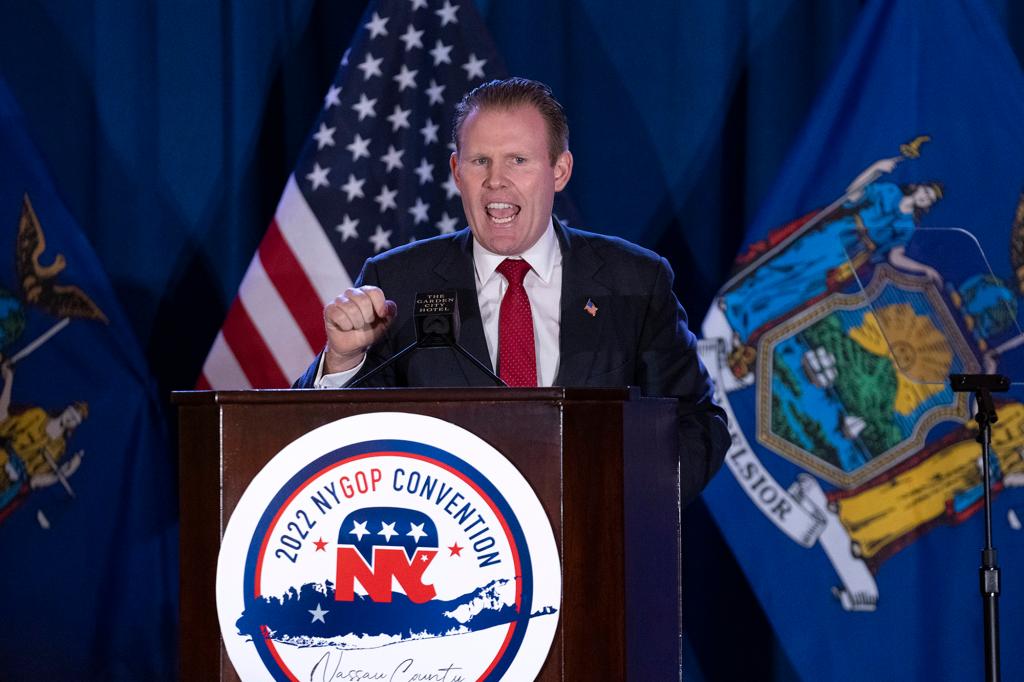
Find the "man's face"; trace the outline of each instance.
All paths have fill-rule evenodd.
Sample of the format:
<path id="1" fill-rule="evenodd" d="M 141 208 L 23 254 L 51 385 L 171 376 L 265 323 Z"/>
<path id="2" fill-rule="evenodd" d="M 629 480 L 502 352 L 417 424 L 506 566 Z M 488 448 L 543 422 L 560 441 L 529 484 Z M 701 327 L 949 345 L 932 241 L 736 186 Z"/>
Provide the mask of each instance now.
<path id="1" fill-rule="evenodd" d="M 512 109 L 476 109 L 466 118 L 460 132 L 460 152 L 451 156 L 453 178 L 461 194 L 464 210 L 474 237 L 487 250 L 500 255 L 519 255 L 535 244 L 545 230 L 551 215 L 554 193 L 564 188 L 571 174 L 573 158 L 568 151 L 561 153 L 553 166 L 549 156 L 547 127 L 541 114 L 532 106 L 522 106 Z"/>

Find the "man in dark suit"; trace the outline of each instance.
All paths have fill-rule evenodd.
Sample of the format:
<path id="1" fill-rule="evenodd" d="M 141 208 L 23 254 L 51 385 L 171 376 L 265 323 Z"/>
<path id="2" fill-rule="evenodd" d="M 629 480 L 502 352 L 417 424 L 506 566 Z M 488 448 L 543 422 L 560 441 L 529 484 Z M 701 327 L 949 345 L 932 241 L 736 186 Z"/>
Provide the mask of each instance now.
<path id="1" fill-rule="evenodd" d="M 678 398 L 683 496 L 691 500 L 719 468 L 729 443 L 724 413 L 712 403 L 710 380 L 697 355 L 694 335 L 687 328 L 686 314 L 672 291 L 672 271 L 665 259 L 626 241 L 567 228 L 552 218 L 553 195 L 568 183 L 573 165 L 565 114 L 546 86 L 523 78 L 486 83 L 468 94 L 457 108 L 451 169 L 470 225 L 465 230 L 397 248 L 368 260 L 355 284 L 324 309 L 328 346 L 296 384 L 297 388 L 342 386 L 367 373 L 416 339 L 412 305 L 417 292 L 452 289 L 457 292 L 461 322 L 460 344 L 514 386 L 639 386 L 645 395 Z M 468 360 L 450 349 L 409 354 L 364 385 L 380 386 L 450 386 L 489 385 L 492 381 Z"/>

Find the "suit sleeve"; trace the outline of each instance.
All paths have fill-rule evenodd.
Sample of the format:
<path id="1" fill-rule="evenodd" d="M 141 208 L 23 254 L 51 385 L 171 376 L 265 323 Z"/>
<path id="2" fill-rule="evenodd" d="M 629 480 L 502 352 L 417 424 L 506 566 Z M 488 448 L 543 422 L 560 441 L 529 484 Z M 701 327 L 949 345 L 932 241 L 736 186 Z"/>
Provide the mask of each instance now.
<path id="1" fill-rule="evenodd" d="M 681 491 L 684 505 L 696 498 L 722 464 L 731 440 L 724 411 L 712 402 L 713 387 L 709 375 L 698 356 L 696 338 L 687 326 L 687 314 L 672 291 L 673 273 L 666 260 L 661 258 L 656 270 L 646 313 L 641 328 L 636 380 L 646 395 L 677 398 Z"/>

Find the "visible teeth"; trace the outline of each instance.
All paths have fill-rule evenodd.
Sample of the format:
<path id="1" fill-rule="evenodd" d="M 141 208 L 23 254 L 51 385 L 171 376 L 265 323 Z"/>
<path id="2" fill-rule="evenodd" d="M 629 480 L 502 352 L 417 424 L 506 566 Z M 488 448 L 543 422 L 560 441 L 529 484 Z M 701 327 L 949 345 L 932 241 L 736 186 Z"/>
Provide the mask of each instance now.
<path id="1" fill-rule="evenodd" d="M 505 218 L 501 218 L 491 217 L 492 222 L 500 224 L 505 224 L 511 222 L 514 216 L 510 216 Z"/>
<path id="2" fill-rule="evenodd" d="M 513 208 L 513 205 L 508 203 L 494 202 L 487 204 L 487 209 L 509 209 Z"/>

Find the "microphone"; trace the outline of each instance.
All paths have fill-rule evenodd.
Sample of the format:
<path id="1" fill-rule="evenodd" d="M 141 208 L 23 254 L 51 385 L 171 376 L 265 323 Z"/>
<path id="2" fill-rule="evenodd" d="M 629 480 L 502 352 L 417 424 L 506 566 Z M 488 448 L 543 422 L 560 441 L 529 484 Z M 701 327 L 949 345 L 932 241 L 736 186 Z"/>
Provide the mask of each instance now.
<path id="1" fill-rule="evenodd" d="M 349 384 L 348 388 L 354 388 L 366 381 L 411 352 L 423 349 L 450 348 L 461 354 L 493 381 L 496 385 L 508 387 L 506 383 L 489 368 L 458 343 L 460 328 L 460 319 L 456 290 L 420 292 L 415 294 L 414 317 L 416 340 L 366 374 Z"/>

